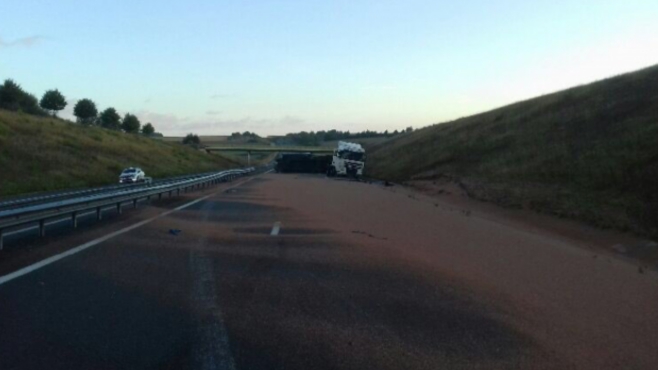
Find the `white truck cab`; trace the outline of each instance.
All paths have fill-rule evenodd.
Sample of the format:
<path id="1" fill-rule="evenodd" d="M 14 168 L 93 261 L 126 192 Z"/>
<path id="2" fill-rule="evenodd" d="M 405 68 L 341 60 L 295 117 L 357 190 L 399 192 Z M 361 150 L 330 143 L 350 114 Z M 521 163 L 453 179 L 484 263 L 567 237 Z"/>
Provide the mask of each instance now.
<path id="1" fill-rule="evenodd" d="M 328 169 L 327 174 L 329 176 L 348 176 L 357 178 L 363 175 L 363 171 L 365 166 L 365 149 L 359 144 L 340 141 L 336 149 L 333 154 L 332 162 Z"/>

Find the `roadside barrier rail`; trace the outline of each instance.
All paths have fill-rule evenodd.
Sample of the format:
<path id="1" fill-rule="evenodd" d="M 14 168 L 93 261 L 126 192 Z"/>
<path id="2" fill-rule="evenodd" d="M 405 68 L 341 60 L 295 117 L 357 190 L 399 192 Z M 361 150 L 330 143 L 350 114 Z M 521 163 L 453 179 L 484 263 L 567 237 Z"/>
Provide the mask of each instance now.
<path id="1" fill-rule="evenodd" d="M 4 233 L 8 229 L 32 223 L 38 224 L 40 237 L 45 236 L 46 226 L 46 221 L 50 219 L 61 219 L 65 217 L 70 218 L 73 228 L 77 228 L 77 223 L 79 215 L 88 211 L 96 211 L 96 220 L 101 221 L 103 210 L 110 206 L 116 207 L 117 213 L 121 214 L 122 208 L 125 204 L 131 204 L 135 208 L 140 200 L 149 200 L 153 197 L 160 199 L 164 196 L 174 196 L 192 189 L 210 186 L 221 182 L 230 181 L 236 178 L 253 172 L 255 168 L 246 168 L 212 173 L 190 178 L 188 177 L 178 180 L 136 189 L 132 187 L 122 187 L 97 194 L 84 195 L 82 191 L 80 196 L 36 204 L 27 204 L 21 207 L 4 210 L 0 210 L 0 250 L 2 250 Z"/>
<path id="2" fill-rule="evenodd" d="M 84 195 L 98 194 L 116 190 L 124 189 L 145 187 L 155 185 L 159 185 L 186 179 L 191 179 L 216 173 L 217 172 L 210 172 L 206 173 L 180 176 L 155 180 L 148 182 L 141 182 L 129 184 L 117 184 L 97 187 L 78 189 L 73 189 L 19 196 L 1 200 L 0 203 L 0 211 L 11 208 L 18 208 L 30 204 L 44 203 L 60 199 L 64 199 L 83 196 Z"/>

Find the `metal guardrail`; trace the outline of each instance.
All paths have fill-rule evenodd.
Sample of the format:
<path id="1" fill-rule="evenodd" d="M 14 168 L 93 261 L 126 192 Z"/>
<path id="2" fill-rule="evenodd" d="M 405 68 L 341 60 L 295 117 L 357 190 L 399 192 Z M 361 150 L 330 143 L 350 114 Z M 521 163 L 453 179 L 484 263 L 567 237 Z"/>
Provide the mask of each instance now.
<path id="1" fill-rule="evenodd" d="M 134 208 L 140 199 L 150 199 L 156 195 L 160 200 L 165 193 L 172 197 L 174 192 L 179 195 L 181 191 L 186 191 L 191 188 L 206 187 L 221 182 L 232 180 L 237 177 L 253 172 L 254 168 L 223 171 L 207 175 L 165 184 L 136 189 L 130 188 L 90 195 L 33 205 L 29 205 L 19 208 L 0 211 L 0 251 L 3 247 L 3 232 L 9 228 L 32 223 L 39 223 L 39 236 L 44 237 L 47 219 L 60 218 L 69 215 L 74 228 L 76 228 L 78 215 L 83 212 L 95 209 L 97 220 L 101 221 L 103 209 L 111 205 L 116 206 L 117 211 L 120 215 L 123 203 L 132 202 Z"/>
<path id="2" fill-rule="evenodd" d="M 137 188 L 160 184 L 170 183 L 176 181 L 195 178 L 212 174 L 216 172 L 210 172 L 201 174 L 187 175 L 154 180 L 149 183 L 118 184 L 99 187 L 81 189 L 67 190 L 36 194 L 25 196 L 19 196 L 0 201 L 0 210 L 11 208 L 18 208 L 30 204 L 43 203 L 54 200 L 107 192 L 122 189 Z"/>

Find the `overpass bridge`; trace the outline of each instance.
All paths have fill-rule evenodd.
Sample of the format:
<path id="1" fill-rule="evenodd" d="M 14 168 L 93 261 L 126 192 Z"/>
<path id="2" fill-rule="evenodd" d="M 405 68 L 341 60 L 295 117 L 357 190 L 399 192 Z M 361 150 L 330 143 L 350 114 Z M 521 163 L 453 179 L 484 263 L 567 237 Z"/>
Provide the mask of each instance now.
<path id="1" fill-rule="evenodd" d="M 211 146 L 204 149 L 208 152 L 245 152 L 252 153 L 256 152 L 265 153 L 275 153 L 279 152 L 294 153 L 332 154 L 334 150 L 333 148 L 313 147 L 303 147 L 281 146 Z"/>
<path id="2" fill-rule="evenodd" d="M 250 164 L 251 153 L 300 153 L 323 154 L 332 154 L 334 150 L 333 148 L 321 147 L 311 147 L 289 146 L 212 146 L 204 148 L 208 153 L 215 152 L 246 152 L 247 154 L 248 166 Z"/>

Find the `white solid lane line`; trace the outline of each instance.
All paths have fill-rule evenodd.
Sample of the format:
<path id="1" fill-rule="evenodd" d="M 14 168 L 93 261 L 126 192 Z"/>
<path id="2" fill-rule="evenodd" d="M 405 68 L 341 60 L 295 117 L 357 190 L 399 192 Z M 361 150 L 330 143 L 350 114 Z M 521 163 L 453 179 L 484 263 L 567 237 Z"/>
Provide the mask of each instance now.
<path id="1" fill-rule="evenodd" d="M 191 206 L 208 198 L 220 193 L 222 191 L 218 191 L 180 206 L 151 218 L 142 221 L 135 224 L 111 233 L 104 236 L 88 242 L 62 253 L 53 256 L 28 266 L 6 275 L 0 277 L 0 286 L 10 281 L 51 264 L 69 256 L 76 254 L 110 239 L 123 234 L 175 212 Z M 232 187 L 221 190 L 223 191 L 240 186 L 254 178 L 252 177 Z"/>
<path id="2" fill-rule="evenodd" d="M 274 224 L 270 235 L 272 236 L 276 236 L 278 235 L 280 231 L 281 223 L 279 222 L 275 222 Z"/>

